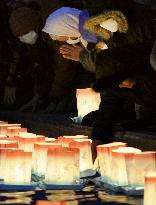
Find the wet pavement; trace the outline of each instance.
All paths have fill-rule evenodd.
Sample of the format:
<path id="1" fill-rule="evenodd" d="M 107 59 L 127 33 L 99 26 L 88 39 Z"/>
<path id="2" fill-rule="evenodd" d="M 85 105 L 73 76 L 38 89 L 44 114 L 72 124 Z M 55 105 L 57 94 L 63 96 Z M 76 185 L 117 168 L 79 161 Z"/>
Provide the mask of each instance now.
<path id="1" fill-rule="evenodd" d="M 44 191 L 36 190 L 38 191 L 17 192 L 1 192 L 0 195 L 0 204 L 7 204 L 18 205 L 31 204 L 35 205 L 37 200 L 60 201 L 66 201 L 68 205 L 102 205 L 100 204 L 107 205 L 143 205 L 142 201 L 143 201 L 141 197 L 129 197 L 122 195 L 117 195 L 114 193 L 109 191 L 103 190 L 94 186 L 86 186 L 82 191 L 64 190 L 48 190 Z"/>

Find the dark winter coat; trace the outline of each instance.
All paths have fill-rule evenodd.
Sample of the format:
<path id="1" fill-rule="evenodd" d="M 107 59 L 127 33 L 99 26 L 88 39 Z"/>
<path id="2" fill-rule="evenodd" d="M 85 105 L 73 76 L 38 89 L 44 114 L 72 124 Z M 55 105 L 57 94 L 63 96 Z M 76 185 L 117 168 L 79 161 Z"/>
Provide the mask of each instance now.
<path id="1" fill-rule="evenodd" d="M 95 64 L 96 64 L 96 76 L 97 80 L 94 86 L 94 90 L 100 91 L 104 89 L 116 86 L 122 81 L 127 78 L 133 78 L 137 79 L 141 76 L 147 76 L 147 72 L 150 76 L 152 72 L 151 69 L 149 59 L 150 54 L 153 43 L 156 36 L 156 23 L 150 12 L 146 12 L 142 13 L 137 7 L 133 6 L 129 11 L 127 7 L 128 14 L 127 17 L 128 25 L 128 29 L 126 33 L 121 33 L 117 32 L 111 37 L 106 42 L 109 48 L 108 50 L 101 51 L 97 56 Z M 87 28 L 94 29 L 91 31 L 96 31 L 96 25 L 104 21 L 108 15 L 106 11 L 106 13 L 100 15 L 100 19 L 98 19 L 98 16 L 91 18 Z M 124 29 L 125 25 L 122 20 L 120 27 Z M 82 52 L 81 56 L 82 56 L 81 60 L 85 59 L 85 58 Z M 104 32 L 98 30 L 99 31 L 101 36 Z M 112 17 L 113 16 L 113 12 L 111 12 Z M 114 19 L 116 18 L 114 12 Z"/>

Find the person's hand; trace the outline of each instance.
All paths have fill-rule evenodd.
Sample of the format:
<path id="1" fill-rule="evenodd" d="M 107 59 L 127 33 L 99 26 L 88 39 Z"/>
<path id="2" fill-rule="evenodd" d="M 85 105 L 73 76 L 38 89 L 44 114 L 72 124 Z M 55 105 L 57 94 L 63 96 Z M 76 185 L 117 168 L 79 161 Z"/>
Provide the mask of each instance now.
<path id="1" fill-rule="evenodd" d="M 133 88 L 133 86 L 137 83 L 133 80 L 129 79 L 125 79 L 120 85 L 119 83 L 119 87 L 122 88 Z"/>
<path id="2" fill-rule="evenodd" d="M 19 111 L 23 111 L 28 109 L 32 109 L 30 110 L 35 111 L 39 101 L 40 96 L 37 94 L 35 95 L 34 96 L 28 103 L 27 103 L 21 107 L 20 107 Z"/>
<path id="3" fill-rule="evenodd" d="M 82 47 L 77 45 L 72 46 L 70 45 L 62 45 L 60 48 L 60 53 L 62 54 L 63 58 L 69 59 L 75 61 L 79 61 L 80 59 L 80 53 L 82 49 Z"/>
<path id="4" fill-rule="evenodd" d="M 17 88 L 13 87 L 6 86 L 4 90 L 4 103 L 6 106 L 10 106 L 14 104 L 16 100 L 16 89 Z"/>

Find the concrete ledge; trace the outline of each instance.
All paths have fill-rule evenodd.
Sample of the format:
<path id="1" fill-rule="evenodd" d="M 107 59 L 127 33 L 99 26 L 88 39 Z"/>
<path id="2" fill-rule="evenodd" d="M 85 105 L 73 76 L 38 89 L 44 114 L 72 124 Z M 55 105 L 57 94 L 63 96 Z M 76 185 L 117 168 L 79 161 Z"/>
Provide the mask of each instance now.
<path id="1" fill-rule="evenodd" d="M 57 137 L 63 135 L 72 135 L 81 134 L 91 136 L 91 132 L 92 128 L 90 127 L 77 125 L 73 124 L 72 120 L 68 117 L 70 116 L 52 114 L 50 115 L 45 114 L 29 113 L 10 112 L 6 111 L 0 111 L 0 120 L 7 121 L 10 123 L 21 123 L 23 127 L 27 127 L 29 132 L 34 132 L 32 133 L 41 134 L 50 137 Z M 129 146 L 131 146 L 139 148 L 145 151 L 150 151 L 148 150 L 156 151 L 156 132 L 141 132 L 121 131 L 115 131 L 114 141 L 118 141 L 127 142 Z"/>

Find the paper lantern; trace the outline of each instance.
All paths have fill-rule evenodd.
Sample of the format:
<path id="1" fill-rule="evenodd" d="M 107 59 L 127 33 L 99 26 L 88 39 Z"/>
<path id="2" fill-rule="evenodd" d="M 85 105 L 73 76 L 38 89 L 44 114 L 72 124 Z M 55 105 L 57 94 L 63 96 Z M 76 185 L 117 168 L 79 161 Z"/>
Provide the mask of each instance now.
<path id="1" fill-rule="evenodd" d="M 69 146 L 71 148 L 79 148 L 80 150 L 80 172 L 87 171 L 85 170 L 93 169 L 93 161 L 92 157 L 91 144 L 91 140 L 89 139 L 76 139 L 75 141 L 70 143 Z"/>
<path id="2" fill-rule="evenodd" d="M 97 151 L 97 155 L 99 163 L 101 176 L 102 176 L 102 179 L 108 182 L 110 182 L 111 178 L 111 166 L 112 154 L 112 150 L 119 148 L 119 147 L 123 147 L 127 146 L 127 144 L 122 142 L 112 142 L 114 143 L 102 144 L 104 145 L 99 145 L 96 147 Z"/>
<path id="3" fill-rule="evenodd" d="M 21 127 L 21 124 L 0 124 L 0 134 L 8 135 L 7 134 L 7 128 L 10 127 Z"/>
<path id="4" fill-rule="evenodd" d="M 140 152 L 142 153 L 137 153 L 133 156 L 134 158 L 134 160 L 130 170 L 130 175 L 129 182 L 131 186 L 136 186 L 136 187 L 140 186 L 142 187 L 144 186 L 144 182 L 145 176 L 148 172 L 156 170 L 156 162 L 155 160 L 156 156 L 156 152 Z"/>
<path id="5" fill-rule="evenodd" d="M 25 150 L 23 151 L 27 151 L 30 152 L 28 151 L 33 152 L 34 150 L 34 144 L 38 142 L 38 141 L 37 137 L 33 135 L 32 136 L 30 135 L 25 136 L 27 137 L 21 136 L 18 137 L 19 143 L 19 148 Z"/>
<path id="6" fill-rule="evenodd" d="M 28 152 L 24 152 L 23 150 L 13 149 L 7 149 L 5 150 L 3 149 L 1 150 L 3 154 L 2 154 L 5 159 L 4 166 L 5 173 L 4 174 L 4 182 L 7 184 L 29 184 L 31 181 L 31 167 L 32 153 Z"/>
<path id="7" fill-rule="evenodd" d="M 7 127 L 7 136 L 11 137 L 15 137 L 13 136 L 18 135 L 19 132 L 27 132 L 27 128 L 15 127 Z"/>
<path id="8" fill-rule="evenodd" d="M 48 148 L 52 148 L 61 147 L 61 144 L 55 143 L 37 143 L 35 144 L 34 144 L 33 161 L 33 172 L 38 175 L 45 175 L 47 164 L 47 158 Z"/>
<path id="9" fill-rule="evenodd" d="M 144 195 L 144 205 L 155 205 L 156 203 L 156 172 L 150 172 L 146 174 L 145 179 Z"/>
<path id="10" fill-rule="evenodd" d="M 0 138 L 0 148 L 18 148 L 18 142 L 16 141 L 11 141 L 7 140 L 7 137 L 6 140 L 1 140 Z"/>
<path id="11" fill-rule="evenodd" d="M 9 150 L 14 150 L 14 148 L 9 148 L 11 149 L 7 148 L 0 148 L 0 179 L 4 179 L 5 178 L 6 170 L 6 163 L 7 163 L 6 159 L 6 155 Z"/>
<path id="12" fill-rule="evenodd" d="M 101 101 L 100 94 L 95 92 L 95 91 L 92 90 L 94 89 L 88 88 L 84 89 L 77 89 L 76 95 L 77 101 L 78 116 L 82 118 L 86 115 L 92 111 L 94 111 L 99 109 L 99 105 Z"/>
<path id="13" fill-rule="evenodd" d="M 54 142 L 57 143 L 59 141 L 55 138 L 51 138 L 47 137 L 45 138 L 45 142 L 49 143 L 53 142 L 52 143 Z"/>
<path id="14" fill-rule="evenodd" d="M 123 186 L 128 185 L 128 175 L 129 173 L 127 171 L 126 156 L 127 156 L 131 153 L 136 153 L 141 152 L 141 150 L 131 147 L 123 147 L 113 150 L 112 151 L 112 152 L 111 171 L 111 181 L 115 184 L 120 185 L 118 186 Z"/>
<path id="15" fill-rule="evenodd" d="M 48 153 L 47 168 L 45 178 L 46 183 L 50 184 L 65 185 L 71 185 L 76 183 L 75 180 L 75 152 L 70 150 L 67 148 L 56 148 L 52 149 L 48 149 Z"/>
<path id="16" fill-rule="evenodd" d="M 58 137 L 58 142 L 62 144 L 63 147 L 69 147 L 69 143 L 75 141 L 77 139 L 88 139 L 88 136 L 80 135 L 75 135 L 73 136 L 62 136 Z"/>

